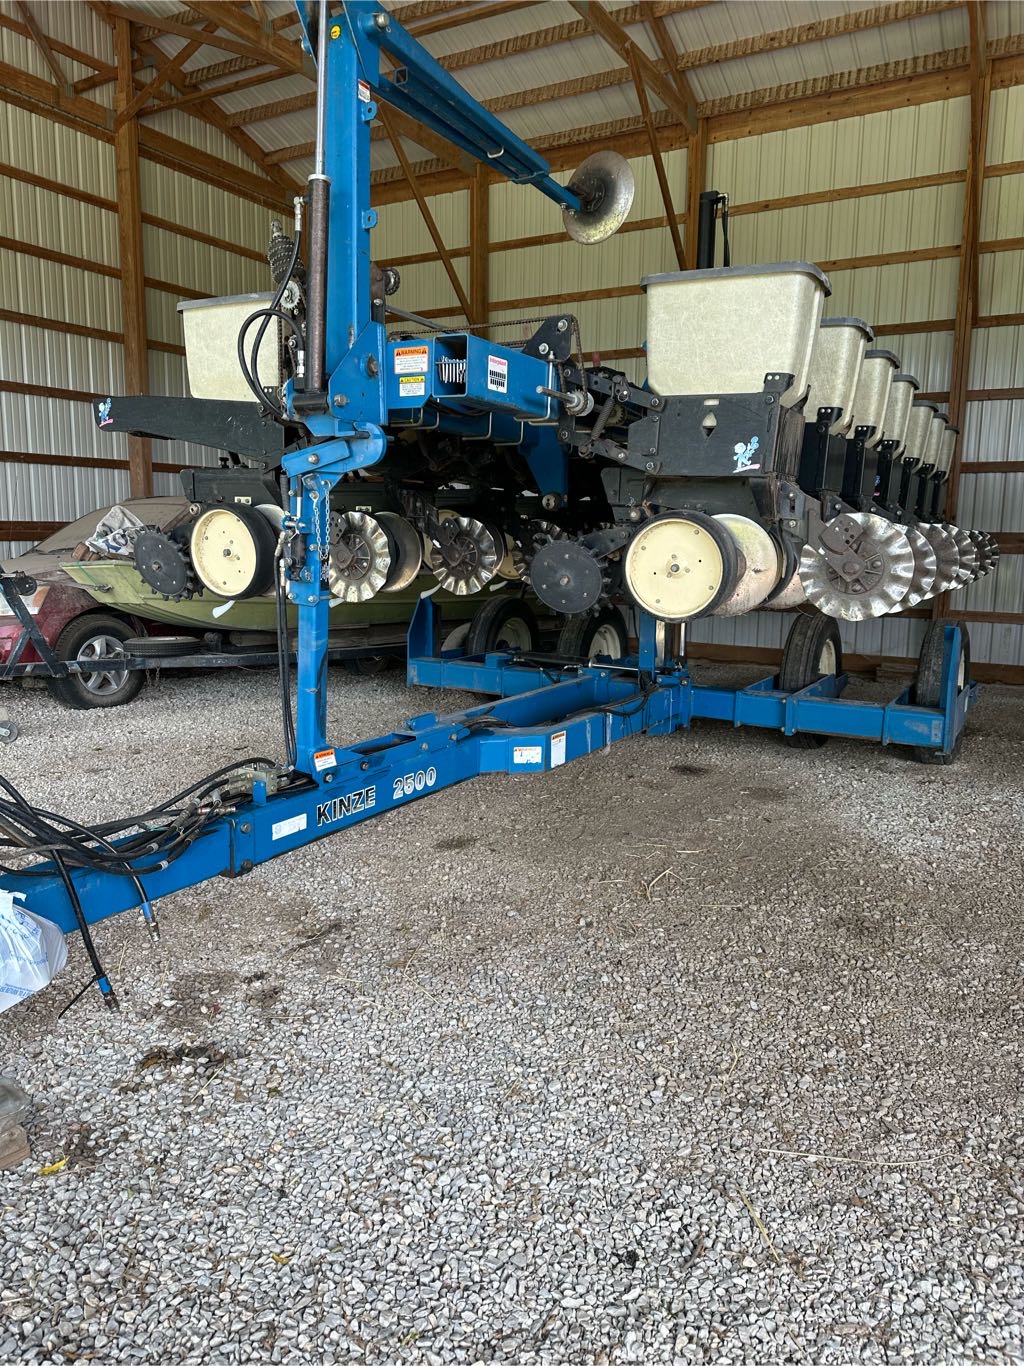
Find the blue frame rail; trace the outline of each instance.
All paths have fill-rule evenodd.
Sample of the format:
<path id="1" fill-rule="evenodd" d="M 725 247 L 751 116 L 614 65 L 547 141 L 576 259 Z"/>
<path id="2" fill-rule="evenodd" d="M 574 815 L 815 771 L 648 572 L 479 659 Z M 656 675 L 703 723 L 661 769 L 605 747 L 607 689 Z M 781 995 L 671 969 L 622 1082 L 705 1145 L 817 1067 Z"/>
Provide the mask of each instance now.
<path id="1" fill-rule="evenodd" d="M 911 705 L 906 692 L 887 705 L 843 699 L 846 675 L 824 678 L 797 693 L 783 693 L 769 677 L 740 690 L 697 685 L 678 664 L 653 673 L 639 667 L 639 660 L 586 664 L 537 665 L 503 653 L 476 658 L 436 654 L 437 615 L 431 597 L 419 601 L 409 632 L 409 683 L 496 693 L 497 700 L 449 714 L 426 713 L 409 720 L 403 729 L 353 746 L 322 749 L 302 786 L 272 793 L 258 780 L 252 795 L 212 822 L 182 857 L 144 878 L 145 906 L 131 878 L 116 873 L 75 870 L 71 875 L 88 925 L 137 906 L 147 908 L 159 898 L 217 876 L 240 876 L 266 861 L 484 773 L 542 773 L 636 735 L 669 735 L 701 717 L 769 729 L 788 735 L 803 731 L 953 751 L 977 691 L 973 684 L 958 691 L 953 661 L 959 658 L 959 627 L 945 626 L 945 706 L 940 710 Z M 27 908 L 70 933 L 78 927 L 66 888 L 53 865 L 38 864 L 32 875 L 4 877 L 5 890 L 25 893 Z"/>

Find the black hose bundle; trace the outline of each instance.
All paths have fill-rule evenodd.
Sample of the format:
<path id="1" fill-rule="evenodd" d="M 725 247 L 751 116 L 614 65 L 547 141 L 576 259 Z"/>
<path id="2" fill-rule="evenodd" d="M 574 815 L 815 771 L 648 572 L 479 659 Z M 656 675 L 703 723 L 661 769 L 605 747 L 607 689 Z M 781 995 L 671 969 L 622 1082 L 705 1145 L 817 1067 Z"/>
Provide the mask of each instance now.
<path id="1" fill-rule="evenodd" d="M 260 384 L 258 377 L 258 355 L 267 329 L 272 318 L 276 318 L 289 326 L 297 339 L 300 349 L 304 349 L 304 338 L 293 318 L 279 308 L 287 286 L 295 271 L 298 260 L 302 229 L 298 229 L 295 236 L 290 262 L 270 306 L 256 311 L 247 318 L 239 331 L 236 348 L 238 363 L 245 381 L 264 410 L 279 420 L 284 418 L 283 410 L 271 400 Z M 262 319 L 247 360 L 245 345 L 246 337 L 252 325 L 258 319 Z"/>
<path id="2" fill-rule="evenodd" d="M 142 900 L 147 900 L 140 878 L 163 869 L 183 855 L 210 823 L 230 809 L 232 799 L 222 792 L 225 778 L 244 769 L 262 768 L 277 770 L 275 760 L 259 757 L 233 763 L 200 780 L 147 811 L 88 827 L 70 817 L 32 806 L 11 783 L 0 775 L 0 788 L 8 795 L 0 798 L 0 847 L 53 860 L 60 869 L 82 869 L 131 877 Z M 51 876 L 51 870 L 36 867 L 14 868 L 0 863 L 0 873 L 31 877 Z"/>

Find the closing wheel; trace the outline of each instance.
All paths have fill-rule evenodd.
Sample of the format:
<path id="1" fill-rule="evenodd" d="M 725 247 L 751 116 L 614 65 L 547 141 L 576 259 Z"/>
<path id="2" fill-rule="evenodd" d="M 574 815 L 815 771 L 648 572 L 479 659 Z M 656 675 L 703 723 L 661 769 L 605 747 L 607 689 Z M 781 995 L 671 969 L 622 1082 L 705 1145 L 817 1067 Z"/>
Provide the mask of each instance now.
<path id="1" fill-rule="evenodd" d="M 0 719 L 0 743 L 8 744 L 14 742 L 18 737 L 20 732 L 18 724 L 11 718 L 3 715 Z"/>
<path id="2" fill-rule="evenodd" d="M 780 690 L 796 693 L 822 677 L 843 673 L 843 663 L 840 633 L 835 619 L 815 613 L 799 615 L 792 625 L 784 648 L 779 677 Z M 800 732 L 783 738 L 791 748 L 815 749 L 827 744 L 828 736 L 807 732 Z"/>
<path id="3" fill-rule="evenodd" d="M 653 519 L 640 529 L 629 544 L 624 561 L 624 575 L 627 588 L 638 606 L 657 619 L 670 622 L 682 622 L 706 615 L 732 594 L 745 567 L 735 540 L 727 529 L 713 518 L 698 512 L 664 514 Z"/>
<path id="4" fill-rule="evenodd" d="M 618 660 L 626 655 L 628 648 L 628 634 L 624 618 L 618 608 L 608 605 L 595 613 L 587 613 L 567 618 L 558 639 L 557 653 L 568 658 L 592 660 L 600 656 Z"/>
<path id="5" fill-rule="evenodd" d="M 374 516 L 388 538 L 391 561 L 386 581 L 380 591 L 390 593 L 403 590 L 412 584 L 420 572 L 423 559 L 422 542 L 419 532 L 407 519 L 391 512 L 378 512 Z"/>
<path id="6" fill-rule="evenodd" d="M 256 510 L 243 506 L 211 508 L 200 514 L 192 528 L 190 540 L 190 554 L 197 577 L 210 592 L 226 599 L 244 599 L 269 592 L 274 583 L 274 560 L 277 538 L 269 521 Z"/>
<path id="7" fill-rule="evenodd" d="M 939 709 L 943 708 L 943 669 L 945 649 L 944 624 L 941 620 L 934 620 L 928 625 L 921 648 L 917 672 L 912 690 L 911 699 L 914 705 Z M 955 670 L 958 696 L 968 686 L 970 679 L 970 642 L 966 628 L 961 622 L 959 631 L 960 641 L 959 656 L 952 662 Z M 953 762 L 958 753 L 963 736 L 962 730 L 951 752 L 945 753 L 928 747 L 918 746 L 913 747 L 914 758 L 920 763 L 932 765 L 947 765 Z"/>
<path id="8" fill-rule="evenodd" d="M 466 639 L 466 655 L 476 656 L 499 651 L 529 652 L 537 648 L 539 636 L 536 618 L 530 607 L 519 599 L 496 597 L 482 607 L 472 620 Z"/>

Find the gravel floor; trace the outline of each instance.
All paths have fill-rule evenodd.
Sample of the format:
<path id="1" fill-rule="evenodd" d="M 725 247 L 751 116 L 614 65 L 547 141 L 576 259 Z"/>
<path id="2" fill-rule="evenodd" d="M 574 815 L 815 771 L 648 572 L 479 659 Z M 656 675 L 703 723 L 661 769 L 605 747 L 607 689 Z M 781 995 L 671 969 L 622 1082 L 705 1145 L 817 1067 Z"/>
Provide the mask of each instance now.
<path id="1" fill-rule="evenodd" d="M 773 736 L 706 723 L 688 736 L 638 741 L 543 777 L 488 777 L 407 807 L 238 880 L 209 883 L 162 905 L 163 946 L 154 953 L 133 916 L 103 926 L 97 938 L 124 1005 L 110 1017 L 92 993 L 60 1023 L 56 1013 L 87 973 L 78 944 L 56 986 L 0 1019 L 3 1064 L 32 1094 L 31 1161 L 0 1175 L 0 1359 L 27 1362 L 538 1363 L 973 1363 L 1024 1362 L 1024 1131 L 1020 1103 L 1023 697 L 994 687 L 985 691 L 959 766 L 927 769 L 866 743 L 789 752 Z M 33 797 L 85 816 L 136 807 L 241 754 L 266 751 L 276 712 L 268 674 L 170 678 L 125 712 L 71 714 L 36 692 L 6 697 L 23 737 L 0 753 L 0 768 Z M 331 732 L 354 740 L 460 699 L 405 689 L 400 674 L 362 680 L 335 675 Z M 184 1052 L 183 1060 L 139 1067 L 159 1047 Z"/>

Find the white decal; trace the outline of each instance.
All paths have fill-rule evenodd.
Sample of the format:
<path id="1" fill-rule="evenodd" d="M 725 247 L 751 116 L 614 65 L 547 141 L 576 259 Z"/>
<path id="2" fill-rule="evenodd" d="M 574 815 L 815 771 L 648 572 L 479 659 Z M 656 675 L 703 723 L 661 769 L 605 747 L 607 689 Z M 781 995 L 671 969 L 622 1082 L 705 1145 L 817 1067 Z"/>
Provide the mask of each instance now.
<path id="1" fill-rule="evenodd" d="M 487 370 L 487 389 L 501 393 L 508 393 L 508 362 L 506 358 L 488 355 Z"/>
<path id="2" fill-rule="evenodd" d="M 272 824 L 272 840 L 277 840 L 306 829 L 307 825 L 307 813 L 302 813 L 293 817 Z"/>

